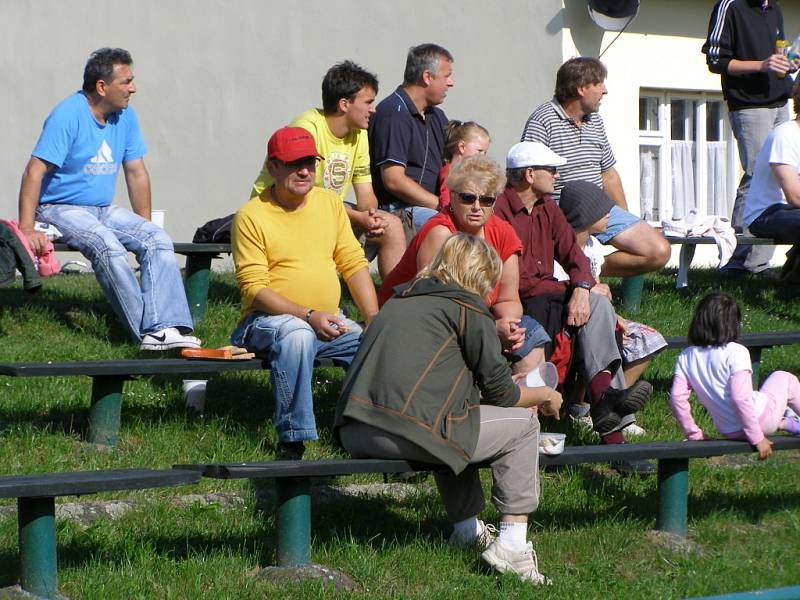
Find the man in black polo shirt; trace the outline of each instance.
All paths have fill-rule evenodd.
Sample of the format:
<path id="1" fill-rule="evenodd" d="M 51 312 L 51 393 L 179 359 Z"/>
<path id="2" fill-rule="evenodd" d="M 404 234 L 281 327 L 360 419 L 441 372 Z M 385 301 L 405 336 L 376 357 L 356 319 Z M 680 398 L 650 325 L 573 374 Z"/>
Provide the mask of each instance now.
<path id="1" fill-rule="evenodd" d="M 380 102 L 369 124 L 369 140 L 373 186 L 381 207 L 389 211 L 402 210 L 405 224 L 412 223 L 415 231 L 436 213 L 439 197 L 435 194 L 438 174 L 441 167 L 447 118 L 437 106 L 443 102 L 452 84 L 452 55 L 443 47 L 428 43 L 410 48 L 407 58 L 403 84 Z"/>

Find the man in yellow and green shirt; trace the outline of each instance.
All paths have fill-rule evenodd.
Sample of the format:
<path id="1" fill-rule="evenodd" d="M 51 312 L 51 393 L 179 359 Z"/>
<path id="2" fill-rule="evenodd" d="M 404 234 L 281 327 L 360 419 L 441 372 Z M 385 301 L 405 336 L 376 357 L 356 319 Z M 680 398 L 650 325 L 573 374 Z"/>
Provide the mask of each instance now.
<path id="1" fill-rule="evenodd" d="M 350 61 L 345 61 L 335 65 L 328 70 L 322 82 L 323 109 L 309 109 L 295 118 L 289 126 L 304 128 L 313 136 L 321 161 L 315 175 L 315 185 L 335 192 L 345 204 L 345 209 L 353 228 L 363 241 L 368 255 L 372 259 L 377 253 L 379 273 L 384 277 L 394 268 L 405 250 L 406 242 L 401 221 L 392 215 L 377 209 L 378 202 L 372 187 L 367 130 L 369 120 L 375 109 L 374 104 L 378 88 L 377 77 Z M 257 197 L 274 182 L 265 163 L 252 188 L 251 197 Z M 355 205 L 346 200 L 351 184 L 355 195 Z"/>

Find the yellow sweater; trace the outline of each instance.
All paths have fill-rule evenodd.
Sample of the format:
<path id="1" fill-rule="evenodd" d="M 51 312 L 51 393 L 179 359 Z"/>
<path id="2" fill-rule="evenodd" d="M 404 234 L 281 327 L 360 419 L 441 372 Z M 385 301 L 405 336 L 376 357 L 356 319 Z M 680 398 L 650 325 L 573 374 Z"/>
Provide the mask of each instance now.
<path id="1" fill-rule="evenodd" d="M 337 274 L 337 269 L 346 282 L 355 272 L 367 266 L 363 250 L 355 238 L 341 200 L 334 192 L 314 186 L 307 196 L 305 205 L 296 211 L 287 211 L 272 201 L 268 190 L 243 205 L 235 215 L 232 230 L 232 248 L 237 280 L 242 300 L 242 315 L 255 311 L 252 305 L 255 297 L 261 289 L 267 288 L 300 305 L 335 314 L 338 310 L 341 289 Z"/>

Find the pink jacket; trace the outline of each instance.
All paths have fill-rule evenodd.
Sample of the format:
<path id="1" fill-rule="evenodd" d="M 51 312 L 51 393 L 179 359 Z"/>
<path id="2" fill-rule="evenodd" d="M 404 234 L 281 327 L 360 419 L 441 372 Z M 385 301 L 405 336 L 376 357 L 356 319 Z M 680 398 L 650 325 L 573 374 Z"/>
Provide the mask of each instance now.
<path id="1" fill-rule="evenodd" d="M 42 277 L 47 277 L 58 274 L 61 270 L 61 266 L 54 254 L 54 246 L 52 242 L 48 240 L 42 255 L 37 257 L 34 253 L 25 234 L 21 230 L 15 221 L 0 219 L 0 223 L 7 225 L 15 234 L 19 238 L 37 269 L 39 273 Z"/>

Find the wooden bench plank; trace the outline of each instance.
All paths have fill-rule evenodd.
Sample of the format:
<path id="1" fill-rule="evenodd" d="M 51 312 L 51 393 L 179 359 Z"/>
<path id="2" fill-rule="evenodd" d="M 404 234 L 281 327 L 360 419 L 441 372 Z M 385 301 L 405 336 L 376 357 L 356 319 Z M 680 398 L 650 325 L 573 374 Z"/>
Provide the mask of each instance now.
<path id="1" fill-rule="evenodd" d="M 227 479 L 276 479 L 302 477 L 319 477 L 374 473 L 391 473 L 436 470 L 440 466 L 399 460 L 367 459 L 330 459 L 312 461 L 296 460 L 217 464 L 193 464 L 175 465 L 174 468 L 199 471 L 204 477 Z M 746 441 L 721 440 L 675 442 L 670 441 L 612 445 L 567 446 L 562 454 L 551 456 L 539 453 L 540 466 L 560 466 L 637 459 L 670 459 L 703 458 L 739 453 L 750 453 L 754 450 Z M 774 450 L 800 449 L 800 437 L 775 436 L 770 438 L 774 443 Z"/>
<path id="2" fill-rule="evenodd" d="M 169 470 L 135 469 L 115 470 L 35 474 L 0 477 L 0 498 L 30 498 L 90 494 L 101 492 L 164 487 L 197 483 L 202 475 L 196 471 L 175 469 Z"/>
<path id="3" fill-rule="evenodd" d="M 19 377 L 63 376 L 126 376 L 210 373 L 228 371 L 256 370 L 265 368 L 260 359 L 238 360 L 196 360 L 177 358 L 158 358 L 154 359 L 125 359 L 102 361 L 0 363 L 0 375 Z"/>

